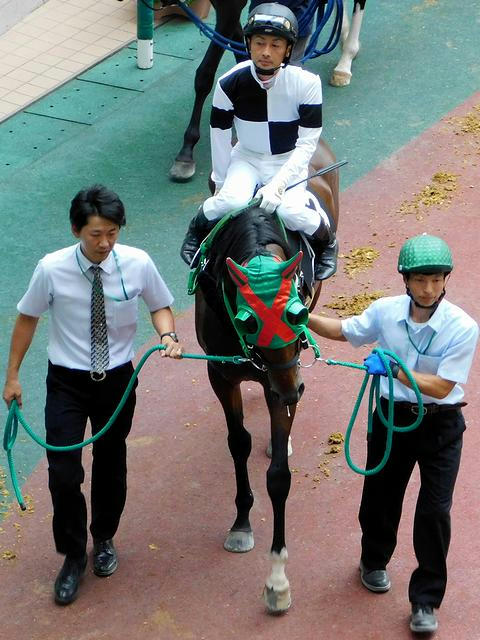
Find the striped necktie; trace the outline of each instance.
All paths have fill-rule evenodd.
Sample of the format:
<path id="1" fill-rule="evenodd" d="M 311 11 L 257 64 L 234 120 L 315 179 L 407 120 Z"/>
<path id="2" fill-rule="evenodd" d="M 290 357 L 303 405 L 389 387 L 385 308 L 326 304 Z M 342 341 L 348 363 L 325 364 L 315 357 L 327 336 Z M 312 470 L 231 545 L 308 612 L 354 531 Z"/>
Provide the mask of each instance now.
<path id="1" fill-rule="evenodd" d="M 105 373 L 109 363 L 109 352 L 103 286 L 101 276 L 101 268 L 98 266 L 92 266 L 93 276 L 91 298 L 91 371 L 101 376 Z"/>

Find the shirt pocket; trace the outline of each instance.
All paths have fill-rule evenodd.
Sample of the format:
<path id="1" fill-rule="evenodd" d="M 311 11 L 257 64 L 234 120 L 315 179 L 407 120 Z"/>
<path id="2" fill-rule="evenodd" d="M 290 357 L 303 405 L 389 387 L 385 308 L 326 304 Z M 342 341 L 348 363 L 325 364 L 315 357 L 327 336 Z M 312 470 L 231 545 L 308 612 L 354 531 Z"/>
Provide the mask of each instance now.
<path id="1" fill-rule="evenodd" d="M 416 370 L 421 373 L 426 373 L 430 374 L 437 375 L 441 360 L 441 356 L 419 355 Z"/>
<path id="2" fill-rule="evenodd" d="M 138 313 L 138 299 L 136 296 L 134 299 L 123 301 L 115 302 L 113 308 L 113 318 L 112 323 L 114 328 L 116 329 L 127 326 L 136 325 Z"/>

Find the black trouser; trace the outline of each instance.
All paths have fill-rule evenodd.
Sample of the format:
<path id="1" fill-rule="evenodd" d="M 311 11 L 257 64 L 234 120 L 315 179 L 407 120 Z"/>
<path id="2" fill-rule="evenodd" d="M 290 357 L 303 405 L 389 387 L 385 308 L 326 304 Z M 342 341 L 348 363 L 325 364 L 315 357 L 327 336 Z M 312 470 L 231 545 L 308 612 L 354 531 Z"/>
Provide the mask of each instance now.
<path id="1" fill-rule="evenodd" d="M 87 419 L 91 420 L 92 434 L 97 433 L 107 422 L 119 403 L 133 372 L 133 365 L 129 362 L 108 372 L 104 381 L 92 381 L 89 372 L 69 369 L 49 363 L 47 378 L 47 394 L 45 410 L 46 440 L 50 444 L 63 446 L 81 442 L 84 438 Z M 126 499 L 126 439 L 131 427 L 136 399 L 133 389 L 127 402 L 110 429 L 93 444 L 93 456 L 91 486 L 91 504 L 92 516 L 90 530 L 94 540 L 104 540 L 113 537 L 117 529 Z M 73 557 L 84 556 L 87 542 L 87 515 L 86 502 L 80 488 L 85 476 L 82 464 L 82 449 L 65 452 L 47 451 L 49 483 L 53 506 L 53 531 L 57 552 Z"/>
<path id="2" fill-rule="evenodd" d="M 394 433 L 391 453 L 386 465 L 378 474 L 365 477 L 359 516 L 362 532 L 362 563 L 369 569 L 385 568 L 391 558 L 397 542 L 397 534 L 405 491 L 415 464 L 419 465 L 421 483 L 414 516 L 413 543 L 418 565 L 411 577 L 409 587 L 409 601 L 439 607 L 445 592 L 447 580 L 446 560 L 451 536 L 450 513 L 454 488 L 460 461 L 465 422 L 460 408 L 425 416 L 417 430 L 405 433 Z M 374 468 L 384 455 L 387 430 L 375 411 L 371 439 L 368 445 L 367 468 Z M 409 409 L 395 407 L 395 424 L 404 426 L 412 423 L 416 417 Z M 385 417 L 387 404 L 382 401 Z"/>

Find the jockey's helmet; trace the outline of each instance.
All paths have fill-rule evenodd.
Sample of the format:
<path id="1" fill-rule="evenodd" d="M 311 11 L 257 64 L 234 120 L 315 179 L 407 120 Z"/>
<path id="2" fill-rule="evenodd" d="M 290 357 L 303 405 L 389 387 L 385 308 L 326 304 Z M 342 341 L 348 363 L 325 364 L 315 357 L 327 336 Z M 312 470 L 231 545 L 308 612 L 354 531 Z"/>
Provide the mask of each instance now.
<path id="1" fill-rule="evenodd" d="M 408 239 L 401 248 L 398 259 L 398 271 L 403 274 L 416 273 L 432 274 L 433 273 L 450 273 L 453 268 L 453 262 L 450 249 L 444 240 L 436 236 L 424 233 Z"/>
<path id="2" fill-rule="evenodd" d="M 275 2 L 270 3 L 263 3 L 254 8 L 250 13 L 243 31 L 248 54 L 250 55 L 250 37 L 255 34 L 274 35 L 285 38 L 290 45 L 282 64 L 288 64 L 291 55 L 291 51 L 298 37 L 298 22 L 293 12 L 288 7 Z M 276 69 L 271 74 L 261 71 L 266 75 L 273 75 Z"/>

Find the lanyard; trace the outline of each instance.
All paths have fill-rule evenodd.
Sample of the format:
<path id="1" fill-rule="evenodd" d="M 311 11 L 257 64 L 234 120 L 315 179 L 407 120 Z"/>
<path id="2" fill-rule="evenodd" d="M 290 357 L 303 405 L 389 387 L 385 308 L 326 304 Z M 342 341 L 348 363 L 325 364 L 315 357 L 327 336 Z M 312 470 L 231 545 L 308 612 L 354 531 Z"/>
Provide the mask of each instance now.
<path id="1" fill-rule="evenodd" d="M 405 321 L 407 335 L 410 342 L 417 352 L 417 353 L 421 355 L 425 355 L 431 344 L 434 338 L 437 334 L 434 330 L 426 346 L 423 350 L 420 350 L 417 346 L 413 341 L 410 334 L 409 326 L 407 321 Z"/>
<path id="2" fill-rule="evenodd" d="M 117 271 L 119 272 L 120 278 L 124 299 L 115 297 L 104 293 L 104 297 L 112 300 L 116 302 L 121 302 L 125 300 L 129 300 L 126 291 L 122 273 L 118 257 L 114 249 L 112 249 L 112 253 L 116 264 Z M 78 245 L 75 252 L 77 263 L 82 274 L 93 287 L 93 280 L 88 276 L 86 272 L 82 267 L 78 254 Z"/>

